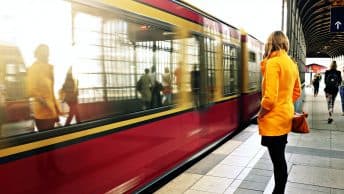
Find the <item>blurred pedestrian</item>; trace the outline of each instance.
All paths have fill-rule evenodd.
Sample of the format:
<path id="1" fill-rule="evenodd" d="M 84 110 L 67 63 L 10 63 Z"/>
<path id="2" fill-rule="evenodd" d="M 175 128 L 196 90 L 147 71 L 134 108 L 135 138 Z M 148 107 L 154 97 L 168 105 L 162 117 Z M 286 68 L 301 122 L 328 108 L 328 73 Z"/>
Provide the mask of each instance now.
<path id="1" fill-rule="evenodd" d="M 151 108 L 151 101 L 152 97 L 151 88 L 152 84 L 151 79 L 149 75 L 149 70 L 147 67 L 145 70 L 145 74 L 141 76 L 138 82 L 137 83 L 136 87 L 137 91 L 141 94 L 142 108 L 144 110 Z"/>
<path id="2" fill-rule="evenodd" d="M 170 105 L 172 101 L 172 76 L 170 72 L 168 67 L 165 67 L 164 72 L 164 74 L 162 76 L 162 84 L 163 88 L 162 91 L 164 96 L 164 100 L 163 104 L 166 105 Z"/>
<path id="3" fill-rule="evenodd" d="M 341 98 L 342 110 L 342 116 L 344 116 L 344 80 L 342 80 L 340 87 L 340 94 Z M 342 71 L 343 73 L 343 77 L 344 75 L 344 66 Z"/>
<path id="4" fill-rule="evenodd" d="M 178 92 L 181 92 L 181 85 L 182 83 L 181 78 L 182 80 L 181 75 L 182 77 L 181 63 L 178 63 L 178 64 L 174 72 L 175 81 L 177 88 Z"/>
<path id="5" fill-rule="evenodd" d="M 193 66 L 193 70 L 191 72 L 191 86 L 193 98 L 194 104 L 197 108 L 200 104 L 200 72 L 197 68 L 197 66 L 195 63 Z"/>
<path id="6" fill-rule="evenodd" d="M 340 71 L 336 70 L 337 68 L 337 66 L 336 61 L 332 61 L 330 68 L 330 69 L 325 72 L 325 89 L 324 89 L 327 102 L 329 115 L 328 121 L 329 125 L 333 120 L 332 115 L 333 117 L 333 111 L 335 99 L 338 93 L 339 88 L 338 88 L 342 81 L 342 79 Z"/>
<path id="7" fill-rule="evenodd" d="M 269 37 L 265 46 L 264 59 L 261 64 L 262 74 L 263 72 L 262 89 L 262 94 L 261 109 L 258 116 L 259 132 L 262 137 L 262 145 L 267 147 L 271 159 L 273 164 L 275 185 L 274 187 L 273 194 L 283 194 L 285 189 L 288 175 L 287 169 L 287 165 L 285 157 L 285 149 L 287 142 L 287 138 L 288 134 L 291 130 L 292 120 L 294 113 L 294 108 L 293 104 L 301 95 L 300 81 L 298 69 L 297 65 L 290 58 L 287 53 L 289 48 L 289 44 L 287 36 L 282 31 L 274 31 Z"/>
<path id="8" fill-rule="evenodd" d="M 318 94 L 320 81 L 321 81 L 321 77 L 320 73 L 316 73 L 314 76 L 312 83 L 313 83 L 314 91 L 314 96 L 315 98 Z"/>
<path id="9" fill-rule="evenodd" d="M 161 93 L 160 93 L 162 90 L 162 84 L 157 80 L 157 76 L 156 67 L 154 64 L 151 69 L 151 75 L 150 73 L 151 83 L 151 92 L 152 96 L 151 103 L 151 108 L 155 108 L 160 107 L 162 106 L 162 102 Z"/>
<path id="10" fill-rule="evenodd" d="M 67 73 L 65 81 L 61 90 L 64 94 L 64 98 L 63 101 L 67 103 L 69 107 L 69 111 L 68 116 L 66 120 L 65 125 L 66 126 L 70 125 L 71 122 L 74 116 L 75 116 L 76 122 L 79 123 L 80 121 L 80 117 L 78 109 L 78 93 L 79 95 L 78 88 L 78 82 L 73 75 L 72 71 L 72 67 L 71 66 Z"/>
<path id="11" fill-rule="evenodd" d="M 27 76 L 28 76 L 28 95 L 34 99 L 32 106 L 33 116 L 35 120 L 36 126 L 38 130 L 44 130 L 54 128 L 55 123 L 59 121 L 58 114 L 59 116 L 59 109 L 55 98 L 54 91 L 54 76 L 53 65 L 49 64 L 49 47 L 44 44 L 40 44 L 36 49 L 34 53 L 36 60 L 28 70 Z"/>

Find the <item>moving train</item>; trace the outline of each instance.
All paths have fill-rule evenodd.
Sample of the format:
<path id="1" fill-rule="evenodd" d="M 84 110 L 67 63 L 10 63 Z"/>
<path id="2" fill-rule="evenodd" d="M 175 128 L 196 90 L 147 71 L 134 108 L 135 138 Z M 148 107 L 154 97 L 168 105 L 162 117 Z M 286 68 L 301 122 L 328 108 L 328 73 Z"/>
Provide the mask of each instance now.
<path id="1" fill-rule="evenodd" d="M 262 59 L 263 43 L 252 36 L 182 1 L 164 0 L 25 0 L 0 1 L 0 73 L 1 126 L 0 153 L 0 173 L 1 193 L 11 194 L 16 193 L 82 193 L 86 194 L 142 192 L 148 186 L 222 141 L 241 127 L 243 123 L 248 123 L 257 114 L 260 105 L 261 79 L 259 63 Z M 61 114 L 52 128 L 43 130 L 36 126 L 35 114 L 32 109 L 37 99 L 26 92 L 29 82 L 27 73 L 35 59 L 34 50 L 41 42 L 49 47 L 49 63 L 52 67 L 53 92 Z M 166 68 L 170 76 L 170 102 L 160 88 L 158 101 L 145 108 L 142 103 L 143 97 L 136 87 L 147 68 L 151 71 L 149 75 L 156 84 L 162 84 Z M 70 70 L 77 81 L 77 107 L 80 118 L 72 120 L 70 125 L 64 123 L 70 110 L 69 105 L 58 95 Z M 36 73 L 37 78 L 44 75 Z"/>

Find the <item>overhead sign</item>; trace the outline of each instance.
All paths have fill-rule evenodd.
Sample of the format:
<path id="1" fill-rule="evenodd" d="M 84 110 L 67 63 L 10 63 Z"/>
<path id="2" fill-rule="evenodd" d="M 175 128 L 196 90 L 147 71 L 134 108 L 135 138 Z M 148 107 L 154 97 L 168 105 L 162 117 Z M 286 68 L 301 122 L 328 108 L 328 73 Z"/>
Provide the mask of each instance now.
<path id="1" fill-rule="evenodd" d="M 332 7 L 331 9 L 331 13 L 330 32 L 344 32 L 344 7 Z"/>

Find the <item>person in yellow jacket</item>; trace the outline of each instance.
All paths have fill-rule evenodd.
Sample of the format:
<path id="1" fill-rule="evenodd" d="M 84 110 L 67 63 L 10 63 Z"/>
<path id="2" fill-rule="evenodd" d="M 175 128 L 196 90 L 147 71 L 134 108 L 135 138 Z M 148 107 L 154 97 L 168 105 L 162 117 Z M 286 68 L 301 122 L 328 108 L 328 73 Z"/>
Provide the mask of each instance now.
<path id="1" fill-rule="evenodd" d="M 49 62 L 49 47 L 44 44 L 40 44 L 36 49 L 34 53 L 36 60 L 28 70 L 27 74 L 28 78 L 28 92 L 29 96 L 33 98 L 32 110 L 34 115 L 35 123 L 38 130 L 44 130 L 53 128 L 55 123 L 58 119 L 59 111 L 56 99 L 54 93 L 54 79 L 53 66 Z"/>
<path id="2" fill-rule="evenodd" d="M 269 37 L 265 47 L 264 59 L 261 64 L 262 74 L 263 72 L 261 109 L 258 115 L 258 120 L 259 132 L 262 137 L 262 145 L 267 147 L 273 164 L 275 183 L 273 194 L 283 194 L 287 180 L 288 175 L 287 170 L 287 166 L 285 158 L 285 149 L 287 142 L 287 135 L 291 130 L 292 120 L 294 113 L 294 108 L 293 103 L 300 97 L 301 93 L 299 74 L 297 66 L 288 55 L 289 43 L 287 36 L 282 31 L 274 31 Z"/>

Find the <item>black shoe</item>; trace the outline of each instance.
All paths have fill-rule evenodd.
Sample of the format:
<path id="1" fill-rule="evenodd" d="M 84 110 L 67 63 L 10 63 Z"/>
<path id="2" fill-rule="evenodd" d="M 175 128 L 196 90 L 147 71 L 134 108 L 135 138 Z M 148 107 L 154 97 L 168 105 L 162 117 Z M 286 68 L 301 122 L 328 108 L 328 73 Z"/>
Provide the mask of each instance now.
<path id="1" fill-rule="evenodd" d="M 328 120 L 328 124 L 331 124 L 333 120 L 334 119 L 330 118 Z"/>

